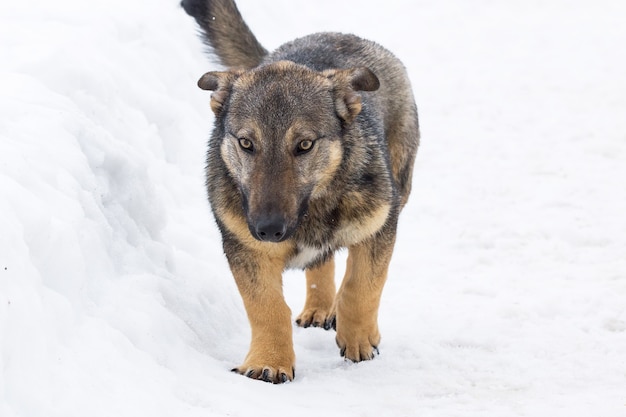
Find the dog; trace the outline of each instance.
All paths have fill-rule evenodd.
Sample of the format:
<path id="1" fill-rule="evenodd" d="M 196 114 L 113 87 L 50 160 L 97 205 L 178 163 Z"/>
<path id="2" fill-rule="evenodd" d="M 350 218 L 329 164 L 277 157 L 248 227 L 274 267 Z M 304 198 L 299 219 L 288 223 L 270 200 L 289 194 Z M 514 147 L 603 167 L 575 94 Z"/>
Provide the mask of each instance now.
<path id="1" fill-rule="evenodd" d="M 295 357 L 292 338 L 291 312 L 282 294 L 282 272 L 289 268 L 305 269 L 307 290 L 305 305 L 295 324 L 336 329 L 336 342 L 343 357 L 355 363 L 374 358 L 381 340 L 377 320 L 379 304 L 395 242 L 398 216 L 411 191 L 413 167 L 420 136 L 416 104 L 404 66 L 392 53 L 375 43 L 353 35 L 334 33 L 319 33 L 296 39 L 269 53 L 252 34 L 233 0 L 182 0 L 182 7 L 199 25 L 202 38 L 227 70 L 207 72 L 197 81 L 200 89 L 212 91 L 209 104 L 216 118 L 208 146 L 206 180 L 209 201 L 222 237 L 224 251 L 241 295 L 251 327 L 251 343 L 246 359 L 232 371 L 254 379 L 275 383 L 291 382 L 295 376 Z M 340 248 L 348 248 L 347 269 L 338 292 L 335 287 L 333 253 Z"/>

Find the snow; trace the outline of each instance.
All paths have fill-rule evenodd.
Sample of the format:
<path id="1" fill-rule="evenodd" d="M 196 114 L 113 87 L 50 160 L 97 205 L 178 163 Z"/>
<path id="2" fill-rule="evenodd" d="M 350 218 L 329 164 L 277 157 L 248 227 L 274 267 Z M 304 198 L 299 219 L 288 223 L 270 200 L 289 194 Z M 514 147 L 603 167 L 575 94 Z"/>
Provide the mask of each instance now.
<path id="1" fill-rule="evenodd" d="M 408 65 L 418 103 L 423 132 L 410 203 L 402 214 L 396 249 L 380 310 L 381 354 L 375 360 L 354 365 L 340 359 L 332 331 L 294 328 L 297 374 L 295 382 L 277 387 L 230 373 L 248 351 L 249 331 L 242 304 L 221 251 L 221 242 L 206 201 L 203 174 L 206 143 L 212 123 L 207 94 L 194 85 L 202 72 L 217 68 L 204 54 L 193 22 L 173 0 L 62 0 L 53 3 L 33 0 L 0 3 L 0 360 L 0 417 L 108 416 L 268 416 L 276 414 L 358 416 L 626 416 L 626 72 L 626 3 L 616 0 L 489 1 L 431 0 L 392 2 L 318 0 L 313 2 L 239 0 L 239 8 L 261 42 L 269 49 L 300 35 L 325 30 L 352 32 L 387 46 Z M 285 273 L 285 294 L 295 317 L 303 306 L 305 286 L 301 272 Z"/>

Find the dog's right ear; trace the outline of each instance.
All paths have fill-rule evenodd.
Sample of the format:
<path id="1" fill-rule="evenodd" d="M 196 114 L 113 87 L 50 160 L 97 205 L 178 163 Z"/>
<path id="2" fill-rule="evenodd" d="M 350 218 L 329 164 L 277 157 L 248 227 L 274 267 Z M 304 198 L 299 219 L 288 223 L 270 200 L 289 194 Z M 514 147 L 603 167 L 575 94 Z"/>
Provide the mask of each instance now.
<path id="1" fill-rule="evenodd" d="M 211 95 L 211 100 L 210 107 L 217 117 L 220 114 L 224 104 L 230 95 L 234 81 L 241 75 L 242 71 L 225 71 L 221 72 L 206 72 L 198 81 L 198 87 L 204 90 L 209 90 L 214 92 Z"/>

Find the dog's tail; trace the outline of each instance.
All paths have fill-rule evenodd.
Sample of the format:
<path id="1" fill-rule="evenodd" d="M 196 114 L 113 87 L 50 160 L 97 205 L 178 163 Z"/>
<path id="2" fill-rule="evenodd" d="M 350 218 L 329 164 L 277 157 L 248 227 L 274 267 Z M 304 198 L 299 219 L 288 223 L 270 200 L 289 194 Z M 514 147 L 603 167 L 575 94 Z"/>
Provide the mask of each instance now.
<path id="1" fill-rule="evenodd" d="M 182 0 L 181 5 L 187 13 L 194 18 L 201 28 L 203 40 L 212 50 L 222 64 L 230 68 L 252 68 L 258 66 L 262 60 L 269 52 L 261 45 L 246 24 L 233 0 Z"/>

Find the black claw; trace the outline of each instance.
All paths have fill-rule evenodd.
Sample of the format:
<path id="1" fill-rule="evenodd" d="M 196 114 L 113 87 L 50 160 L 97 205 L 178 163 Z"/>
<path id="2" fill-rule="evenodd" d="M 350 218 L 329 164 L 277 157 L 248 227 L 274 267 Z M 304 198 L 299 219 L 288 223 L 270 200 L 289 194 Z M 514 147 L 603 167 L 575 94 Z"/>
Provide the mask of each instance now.
<path id="1" fill-rule="evenodd" d="M 296 373 L 295 372 L 295 368 L 292 368 L 292 376 L 295 380 Z"/>
<path id="2" fill-rule="evenodd" d="M 335 330 L 336 330 L 336 317 L 333 317 L 326 320 L 325 321 L 323 326 L 325 330 L 330 330 L 331 328 Z"/>
<path id="3" fill-rule="evenodd" d="M 289 381 L 289 380 L 288 376 L 284 373 L 281 373 L 280 375 L 280 379 L 282 383 L 285 383 Z"/>
<path id="4" fill-rule="evenodd" d="M 261 379 L 266 382 L 271 382 L 270 371 L 269 369 L 264 369 L 262 372 Z"/>
<path id="5" fill-rule="evenodd" d="M 256 372 L 252 369 L 250 370 L 246 373 L 246 375 L 247 377 L 252 378 L 255 373 Z"/>
<path id="6" fill-rule="evenodd" d="M 296 323 L 299 327 L 301 324 L 301 319 L 297 319 L 296 322 Z"/>
<path id="7" fill-rule="evenodd" d="M 380 354 L 379 350 L 377 346 L 373 346 L 373 350 L 376 355 L 380 355 Z"/>
<path id="8" fill-rule="evenodd" d="M 344 347 L 345 348 L 341 348 L 340 351 L 340 356 L 345 357 L 346 348 Z"/>
<path id="9" fill-rule="evenodd" d="M 306 328 L 310 327 L 311 323 L 309 322 L 305 322 L 303 326 L 305 328 Z"/>

